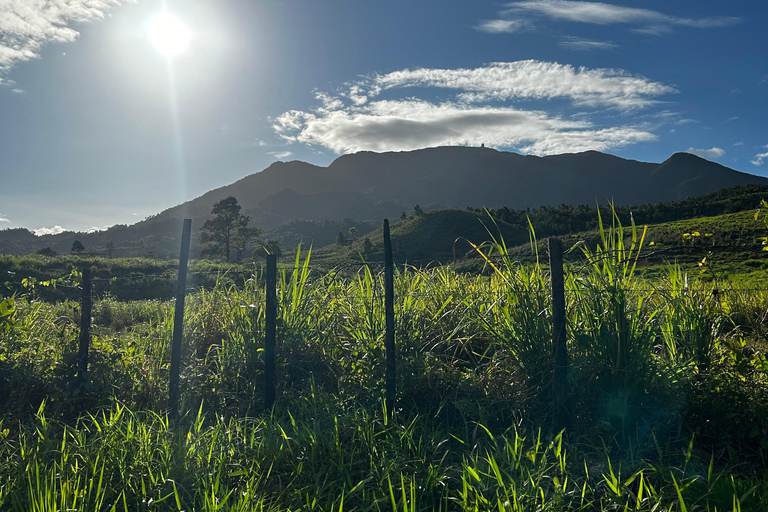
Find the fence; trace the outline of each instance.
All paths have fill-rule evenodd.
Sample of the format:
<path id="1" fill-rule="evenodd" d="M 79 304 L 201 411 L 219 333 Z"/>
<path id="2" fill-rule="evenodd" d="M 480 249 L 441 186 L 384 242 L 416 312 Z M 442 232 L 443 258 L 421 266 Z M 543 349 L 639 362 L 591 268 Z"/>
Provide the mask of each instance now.
<path id="1" fill-rule="evenodd" d="M 551 349 L 553 421 L 557 429 L 567 429 L 570 423 L 568 397 L 570 393 L 568 382 L 569 359 L 566 338 L 566 318 L 562 244 L 558 238 L 549 238 L 548 243 L 551 286 Z M 184 226 L 177 279 L 167 403 L 169 414 L 173 417 L 178 417 L 179 389 L 179 378 L 181 367 L 185 298 L 189 289 L 187 285 L 189 246 L 191 221 L 186 220 Z M 385 331 L 384 342 L 385 374 L 385 401 L 388 411 L 394 412 L 395 408 L 397 364 L 396 354 L 394 270 L 389 223 L 384 220 L 384 299 Z M 266 291 L 264 361 L 264 391 L 263 402 L 266 409 L 273 408 L 276 400 L 276 360 L 278 356 L 277 337 L 277 258 L 271 254 L 266 261 L 265 284 Z M 91 311 L 94 280 L 89 269 L 85 267 L 82 272 L 82 289 L 77 384 L 81 385 L 87 376 L 91 324 Z M 759 288 L 743 288 L 739 291 L 766 291 Z M 504 299 L 505 291 L 499 293 L 499 300 Z M 245 275 L 252 273 L 246 270 Z"/>

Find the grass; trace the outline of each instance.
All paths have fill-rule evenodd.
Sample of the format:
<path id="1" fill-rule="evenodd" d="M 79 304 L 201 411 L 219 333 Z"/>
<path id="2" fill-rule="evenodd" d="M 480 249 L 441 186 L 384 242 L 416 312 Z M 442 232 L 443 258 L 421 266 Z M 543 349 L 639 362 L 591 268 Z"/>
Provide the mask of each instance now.
<path id="1" fill-rule="evenodd" d="M 94 302 L 91 362 L 85 386 L 76 387 L 77 315 L 75 302 L 43 302 L 29 291 L 0 308 L 0 510 L 532 510 L 555 511 L 761 510 L 768 497 L 765 462 L 768 448 L 767 292 L 732 289 L 729 281 L 692 280 L 680 267 L 666 267 L 664 276 L 650 280 L 635 273 L 645 239 L 642 229 L 622 228 L 615 218 L 601 227 L 598 244 L 584 244 L 582 258 L 566 267 L 566 309 L 571 366 L 569 376 L 572 427 L 566 434 L 552 429 L 549 276 L 545 266 L 518 264 L 502 243 L 477 247 L 493 266 L 492 275 L 459 273 L 447 267 L 398 269 L 395 276 L 398 398 L 394 415 L 383 409 L 383 275 L 365 266 L 352 277 L 339 272 L 314 273 L 310 255 L 299 251 L 278 279 L 278 400 L 274 410 L 263 410 L 264 282 L 258 268 L 239 284 L 225 276 L 188 296 L 181 394 L 183 418 L 175 423 L 164 416 L 173 303 L 161 300 L 119 301 L 109 296 Z"/>

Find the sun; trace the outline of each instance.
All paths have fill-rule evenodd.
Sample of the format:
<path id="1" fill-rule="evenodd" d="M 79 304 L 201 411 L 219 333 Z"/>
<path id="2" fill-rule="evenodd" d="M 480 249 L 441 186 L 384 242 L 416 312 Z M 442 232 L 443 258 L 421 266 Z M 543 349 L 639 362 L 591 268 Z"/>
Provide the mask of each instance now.
<path id="1" fill-rule="evenodd" d="M 169 57 L 182 53 L 188 48 L 191 37 L 191 33 L 188 27 L 178 18 L 166 12 L 157 15 L 148 22 L 148 37 L 155 48 L 161 53 Z"/>

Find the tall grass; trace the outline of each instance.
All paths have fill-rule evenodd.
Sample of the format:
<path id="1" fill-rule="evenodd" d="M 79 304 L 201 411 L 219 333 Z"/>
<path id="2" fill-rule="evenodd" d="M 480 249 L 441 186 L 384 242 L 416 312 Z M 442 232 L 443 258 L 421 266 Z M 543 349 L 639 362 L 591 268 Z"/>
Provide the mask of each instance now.
<path id="1" fill-rule="evenodd" d="M 173 424 L 164 416 L 173 302 L 98 300 L 94 305 L 94 333 L 89 378 L 84 388 L 75 385 L 78 313 L 73 302 L 50 304 L 22 296 L 7 304 L 0 329 L 0 509 L 5 510 L 661 510 L 752 510 L 768 497 L 760 466 L 751 465 L 768 454 L 768 362 L 765 357 L 765 294 L 738 292 L 690 281 L 673 266 L 664 280 L 644 281 L 634 274 L 644 235 L 635 225 L 625 230 L 616 218 L 601 227 L 598 247 L 579 246 L 580 258 L 566 268 L 568 347 L 573 362 L 569 376 L 575 428 L 567 433 L 549 432 L 551 357 L 549 270 L 543 264 L 522 265 L 512 259 L 503 242 L 479 248 L 492 276 L 459 274 L 446 267 L 424 270 L 404 267 L 395 272 L 399 396 L 394 420 L 382 411 L 384 360 L 383 276 L 366 266 L 350 279 L 336 272 L 314 275 L 309 256 L 298 251 L 291 267 L 280 269 L 278 289 L 278 404 L 272 412 L 262 410 L 265 283 L 259 271 L 237 285 L 224 274 L 212 288 L 193 293 L 187 302 L 182 393 L 183 421 Z"/>

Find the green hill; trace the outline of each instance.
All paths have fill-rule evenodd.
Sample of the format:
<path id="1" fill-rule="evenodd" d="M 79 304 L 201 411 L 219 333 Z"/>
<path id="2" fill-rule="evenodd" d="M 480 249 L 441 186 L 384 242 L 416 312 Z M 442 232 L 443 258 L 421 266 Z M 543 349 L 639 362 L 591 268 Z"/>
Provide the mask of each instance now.
<path id="1" fill-rule="evenodd" d="M 427 212 L 421 215 L 391 223 L 391 236 L 393 248 L 393 257 L 397 263 L 408 263 L 418 266 L 436 263 L 449 263 L 455 258 L 461 258 L 472 250 L 466 239 L 478 245 L 491 239 L 491 232 L 495 237 L 500 233 L 509 244 L 514 245 L 521 244 L 528 240 L 528 230 L 524 227 L 497 220 L 497 227 L 487 214 L 467 210 L 446 209 Z M 381 227 L 367 235 L 359 237 L 347 244 L 336 244 L 323 248 L 316 252 L 314 258 L 315 262 L 330 266 L 364 260 L 370 262 L 383 262 L 383 231 Z M 371 250 L 366 251 L 367 239 Z"/>

